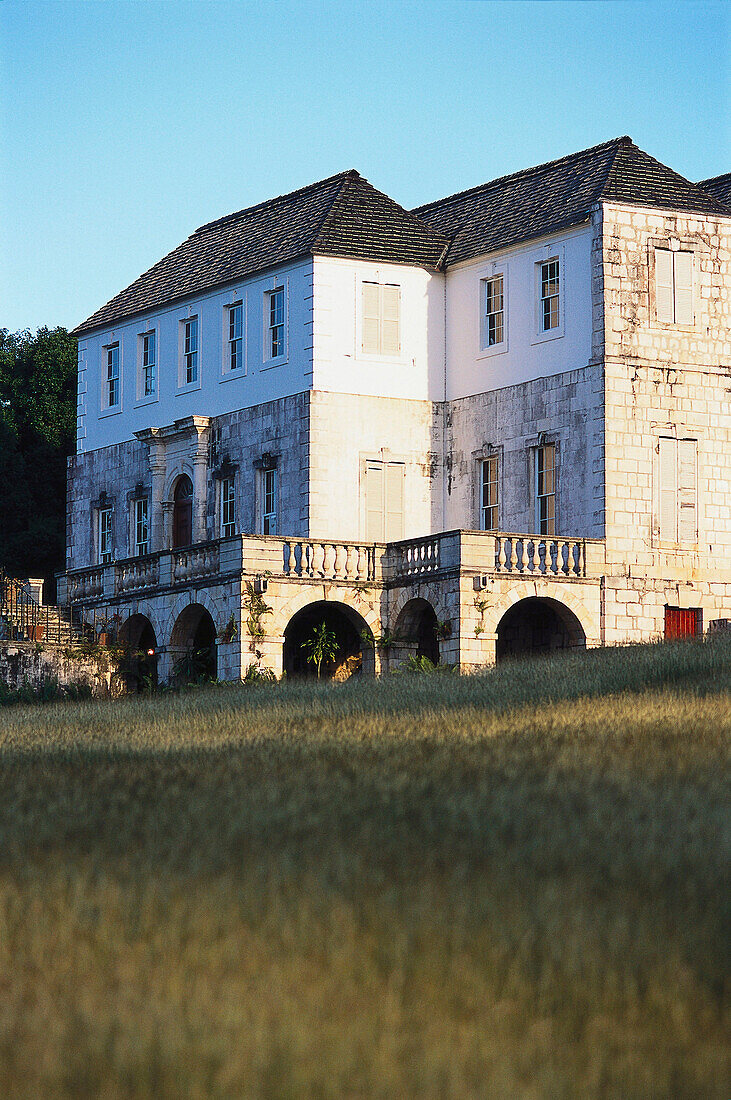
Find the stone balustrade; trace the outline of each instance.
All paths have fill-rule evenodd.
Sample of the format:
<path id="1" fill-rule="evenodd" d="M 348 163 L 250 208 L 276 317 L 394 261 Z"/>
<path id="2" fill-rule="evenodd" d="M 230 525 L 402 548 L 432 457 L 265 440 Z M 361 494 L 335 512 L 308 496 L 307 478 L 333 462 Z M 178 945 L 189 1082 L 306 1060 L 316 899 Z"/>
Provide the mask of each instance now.
<path id="1" fill-rule="evenodd" d="M 393 578 L 414 578 L 432 575 L 440 570 L 441 564 L 441 549 L 442 537 L 437 535 L 416 539 L 401 541 L 390 546 L 388 571 Z"/>
<path id="2" fill-rule="evenodd" d="M 513 573 L 563 577 L 586 577 L 586 540 L 557 538 L 553 537 L 536 535 L 495 533 L 495 571 L 499 573 Z"/>
<path id="3" fill-rule="evenodd" d="M 143 557 L 132 559 L 119 563 L 115 566 L 115 592 L 122 593 L 136 591 L 154 586 L 159 583 L 160 567 L 159 555 L 148 555 Z"/>
<path id="4" fill-rule="evenodd" d="M 75 602 L 99 598 L 104 593 L 104 567 L 98 567 L 74 572 L 68 575 L 68 602 Z"/>
<path id="5" fill-rule="evenodd" d="M 379 554 L 383 549 L 374 544 L 309 540 L 286 540 L 282 541 L 282 571 L 285 576 L 348 582 L 372 582 L 376 579 Z"/>
<path id="6" fill-rule="evenodd" d="M 215 575 L 219 572 L 219 542 L 212 542 L 174 552 L 173 575 L 175 582 L 182 583 L 203 577 Z"/>

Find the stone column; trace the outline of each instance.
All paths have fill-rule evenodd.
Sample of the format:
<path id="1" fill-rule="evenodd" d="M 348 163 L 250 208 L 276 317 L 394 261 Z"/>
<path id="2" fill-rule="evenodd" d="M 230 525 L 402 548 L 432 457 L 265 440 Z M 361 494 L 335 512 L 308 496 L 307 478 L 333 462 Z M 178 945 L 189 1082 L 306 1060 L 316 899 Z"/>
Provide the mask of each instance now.
<path id="1" fill-rule="evenodd" d="M 172 544 L 172 521 L 174 505 L 173 501 L 163 501 L 161 505 L 162 523 L 162 549 L 168 549 Z"/>
<path id="2" fill-rule="evenodd" d="M 166 548 L 167 542 L 166 538 L 165 517 L 163 513 L 163 506 L 164 488 L 166 473 L 165 446 L 163 442 L 152 442 L 149 449 L 149 459 L 152 478 L 152 489 L 150 526 L 151 552 L 157 552 Z"/>
<path id="3" fill-rule="evenodd" d="M 192 455 L 193 469 L 193 529 L 192 536 L 195 544 L 206 540 L 207 483 L 207 443 L 199 438 Z"/>

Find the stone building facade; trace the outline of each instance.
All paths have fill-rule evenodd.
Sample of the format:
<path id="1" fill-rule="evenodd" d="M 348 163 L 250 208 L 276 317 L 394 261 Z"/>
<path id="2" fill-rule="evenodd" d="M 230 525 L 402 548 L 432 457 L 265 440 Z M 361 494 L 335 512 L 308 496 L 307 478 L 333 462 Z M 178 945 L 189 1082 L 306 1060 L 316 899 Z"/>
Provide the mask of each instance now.
<path id="1" fill-rule="evenodd" d="M 326 620 L 338 636 L 337 673 L 386 670 L 415 654 L 473 669 L 525 651 L 631 642 L 700 631 L 731 618 L 731 212 L 722 177 L 693 185 L 622 138 L 408 212 L 350 172 L 205 226 L 79 327 L 79 448 L 68 469 L 68 569 L 61 580 L 62 596 L 83 615 L 105 613 L 130 645 L 148 653 L 165 679 L 190 650 L 207 652 L 218 677 L 236 680 L 253 664 L 281 674 L 306 671 L 301 645 L 316 622 Z"/>

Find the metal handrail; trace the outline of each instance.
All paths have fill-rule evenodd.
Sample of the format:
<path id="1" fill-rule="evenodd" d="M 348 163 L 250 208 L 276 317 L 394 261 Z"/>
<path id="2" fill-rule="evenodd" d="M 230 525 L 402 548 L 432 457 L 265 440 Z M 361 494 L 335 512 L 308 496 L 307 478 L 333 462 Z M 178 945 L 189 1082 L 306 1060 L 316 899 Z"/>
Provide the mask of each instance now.
<path id="1" fill-rule="evenodd" d="M 68 619 L 63 618 L 57 606 L 39 605 L 23 582 L 11 576 L 0 566 L 0 640 L 17 641 L 33 641 L 59 645 L 68 644 L 72 641 L 75 633 L 72 613 Z"/>

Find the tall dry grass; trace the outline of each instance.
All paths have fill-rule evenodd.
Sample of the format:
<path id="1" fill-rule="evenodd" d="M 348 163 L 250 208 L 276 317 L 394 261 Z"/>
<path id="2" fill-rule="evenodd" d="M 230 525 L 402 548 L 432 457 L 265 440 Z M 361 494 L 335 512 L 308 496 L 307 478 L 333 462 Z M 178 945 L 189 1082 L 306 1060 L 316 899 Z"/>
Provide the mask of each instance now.
<path id="1" fill-rule="evenodd" d="M 8 709 L 0 713 L 0 1095 L 7 1097 L 455 1097 L 726 1097 L 730 1079 L 726 1052 L 724 899 L 728 884 L 728 737 L 731 726 L 731 643 L 633 648 L 510 666 L 480 677 L 399 677 L 368 683 L 213 689 L 177 696 Z"/>

